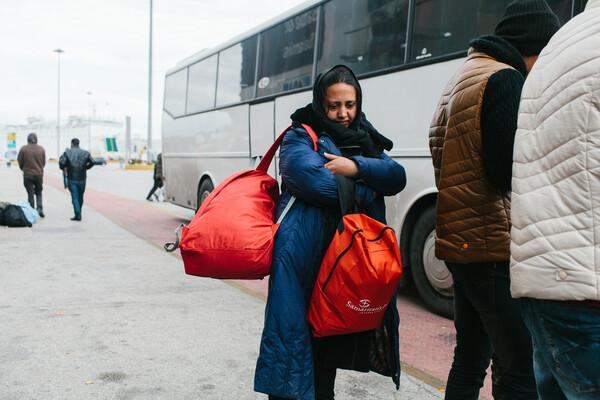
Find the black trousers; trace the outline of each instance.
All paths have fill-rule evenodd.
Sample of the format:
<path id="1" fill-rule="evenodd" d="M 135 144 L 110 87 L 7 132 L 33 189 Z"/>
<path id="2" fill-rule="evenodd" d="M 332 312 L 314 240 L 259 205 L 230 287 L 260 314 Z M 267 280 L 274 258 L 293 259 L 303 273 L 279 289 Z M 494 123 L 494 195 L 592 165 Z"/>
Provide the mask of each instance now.
<path id="1" fill-rule="evenodd" d="M 157 189 L 162 187 L 163 185 L 162 179 L 154 179 L 154 185 L 151 190 L 147 196 L 147 199 L 150 199 L 151 197 Z"/>
<path id="2" fill-rule="evenodd" d="M 312 342 L 313 348 L 314 372 L 315 394 L 315 400 L 334 400 L 335 396 L 334 390 L 337 368 L 325 366 L 326 352 L 326 343 L 322 340 L 315 340 L 314 337 Z M 294 400 L 292 399 L 269 395 L 268 400 Z"/>
<path id="3" fill-rule="evenodd" d="M 24 185 L 26 189 L 28 196 L 28 201 L 32 208 L 37 209 L 38 212 L 43 212 L 42 195 L 43 176 L 28 176 L 24 178 Z M 34 194 L 35 196 L 35 202 L 34 199 Z"/>
<path id="4" fill-rule="evenodd" d="M 461 400 L 478 399 L 480 389 L 483 385 L 486 371 L 492 359 L 492 394 L 495 399 L 526 400 L 538 399 L 533 368 L 533 355 L 531 335 L 526 326 L 522 317 L 519 299 L 512 298 L 510 291 L 509 261 L 463 264 L 445 262 L 454 279 L 454 322 L 456 329 L 456 345 L 454 351 L 454 358 L 448 378 L 445 396 L 445 400 Z"/>

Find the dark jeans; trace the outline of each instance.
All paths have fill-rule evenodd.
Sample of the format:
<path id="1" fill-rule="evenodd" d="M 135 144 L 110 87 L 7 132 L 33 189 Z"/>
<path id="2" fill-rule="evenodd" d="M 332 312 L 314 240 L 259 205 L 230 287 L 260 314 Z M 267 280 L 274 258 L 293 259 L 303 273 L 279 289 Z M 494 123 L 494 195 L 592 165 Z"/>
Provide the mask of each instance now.
<path id="1" fill-rule="evenodd" d="M 534 367 L 538 391 L 543 400 L 591 400 L 600 398 L 600 308 L 562 301 L 542 300 L 530 298 L 522 298 L 521 303 L 524 319 L 532 334 L 534 346 Z"/>
<path id="2" fill-rule="evenodd" d="M 86 180 L 79 181 L 75 181 L 71 179 L 68 179 L 68 188 L 70 192 L 75 215 L 75 217 L 81 219 L 81 210 L 83 203 L 83 197 L 85 189 Z"/>
<path id="3" fill-rule="evenodd" d="M 28 176 L 24 178 L 24 185 L 26 189 L 28 196 L 28 201 L 32 208 L 37 209 L 38 213 L 43 211 L 42 197 L 43 183 L 43 176 Z M 34 194 L 35 196 L 35 203 L 34 200 Z M 37 207 L 35 206 L 37 202 Z"/>
<path id="4" fill-rule="evenodd" d="M 151 190 L 147 196 L 147 199 L 150 199 L 151 197 L 157 189 L 162 187 L 163 185 L 162 179 L 154 179 L 154 185 Z"/>
<path id="5" fill-rule="evenodd" d="M 524 323 L 521 313 L 519 301 L 511 297 L 510 290 L 509 262 L 499 262 L 462 264 L 446 262 L 447 267 L 451 271 L 454 282 L 454 319 L 457 335 L 454 358 L 447 382 L 445 399 L 476 400 L 485 378 L 487 368 L 492 360 L 492 392 L 495 399 L 515 400 L 520 399 L 538 399 L 533 369 L 531 336 Z"/>

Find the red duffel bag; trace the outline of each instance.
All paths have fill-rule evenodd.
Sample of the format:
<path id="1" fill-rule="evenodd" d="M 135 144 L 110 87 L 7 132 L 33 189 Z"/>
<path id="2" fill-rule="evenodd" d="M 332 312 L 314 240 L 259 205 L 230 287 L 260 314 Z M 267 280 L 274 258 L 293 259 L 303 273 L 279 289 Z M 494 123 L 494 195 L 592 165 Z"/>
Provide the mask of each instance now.
<path id="1" fill-rule="evenodd" d="M 323 259 L 313 291 L 308 313 L 308 319 L 314 335 L 318 337 L 352 333 L 374 329 L 380 326 L 386 309 L 398 286 L 402 271 L 401 258 L 394 230 L 390 227 L 362 213 L 349 213 L 355 209 L 355 194 L 354 183 L 349 179 L 336 175 L 343 217 Z"/>
<path id="2" fill-rule="evenodd" d="M 168 243 L 163 246 L 168 251 L 174 251 L 179 246 L 186 274 L 221 279 L 260 279 L 269 274 L 271 270 L 274 236 L 280 224 L 273 221 L 279 198 L 279 183 L 267 173 L 269 166 L 287 131 L 289 126 L 277 139 L 267 152 L 256 169 L 240 172 L 229 177 L 214 189 L 203 203 L 188 227 L 182 225 L 176 231 L 176 239 L 174 243 Z M 315 151 L 317 137 L 309 126 L 303 125 L 311 137 Z M 181 240 L 177 233 L 181 227 Z"/>

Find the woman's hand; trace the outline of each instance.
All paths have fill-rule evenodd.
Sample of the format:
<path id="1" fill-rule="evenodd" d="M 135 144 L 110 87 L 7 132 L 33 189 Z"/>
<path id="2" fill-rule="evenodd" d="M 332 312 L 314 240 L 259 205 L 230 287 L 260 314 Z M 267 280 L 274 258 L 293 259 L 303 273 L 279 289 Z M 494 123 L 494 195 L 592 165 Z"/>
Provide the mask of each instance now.
<path id="1" fill-rule="evenodd" d="M 339 174 L 351 178 L 358 174 L 358 166 L 353 160 L 343 157 L 327 153 L 324 153 L 324 156 L 330 161 L 324 165 L 328 170 L 334 174 Z"/>

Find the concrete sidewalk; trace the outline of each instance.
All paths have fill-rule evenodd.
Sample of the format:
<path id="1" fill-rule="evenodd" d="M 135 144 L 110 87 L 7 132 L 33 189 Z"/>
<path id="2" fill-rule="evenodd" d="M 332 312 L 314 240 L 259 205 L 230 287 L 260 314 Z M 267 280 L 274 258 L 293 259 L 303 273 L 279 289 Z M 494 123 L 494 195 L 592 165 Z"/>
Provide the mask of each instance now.
<path id="1" fill-rule="evenodd" d="M 35 223 L 32 228 L 0 228 L 0 240 L 3 244 L 0 262 L 0 399 L 266 399 L 265 395 L 253 392 L 253 378 L 263 321 L 264 301 L 222 281 L 185 276 L 181 259 L 124 229 L 84 203 L 82 222 L 69 221 L 73 214 L 68 191 L 44 185 L 44 218 Z M 402 375 L 400 391 L 396 391 L 390 378 L 340 370 L 336 386 L 337 399 L 442 399 L 444 393 L 406 374 Z M 18 202 L 27 199 L 20 170 L 2 167 L 0 171 L 0 201 Z"/>

